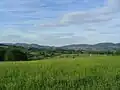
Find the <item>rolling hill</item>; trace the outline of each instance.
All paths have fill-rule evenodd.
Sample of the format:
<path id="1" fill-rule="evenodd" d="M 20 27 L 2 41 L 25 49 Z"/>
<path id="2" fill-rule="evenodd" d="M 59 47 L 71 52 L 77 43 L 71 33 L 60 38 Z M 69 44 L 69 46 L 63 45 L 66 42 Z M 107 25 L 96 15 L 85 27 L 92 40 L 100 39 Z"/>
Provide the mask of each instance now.
<path id="1" fill-rule="evenodd" d="M 58 47 L 52 46 L 46 46 L 35 44 L 20 43 L 13 43 L 15 44 L 11 43 L 0 43 L 0 46 L 20 46 L 25 48 L 29 48 L 42 49 L 58 49 L 56 48 L 64 49 L 68 49 L 72 50 L 70 49 L 75 50 L 97 50 L 101 51 L 112 50 L 120 49 L 120 43 L 115 43 L 117 44 L 113 43 L 100 43 L 92 45 L 88 44 L 75 44 Z"/>

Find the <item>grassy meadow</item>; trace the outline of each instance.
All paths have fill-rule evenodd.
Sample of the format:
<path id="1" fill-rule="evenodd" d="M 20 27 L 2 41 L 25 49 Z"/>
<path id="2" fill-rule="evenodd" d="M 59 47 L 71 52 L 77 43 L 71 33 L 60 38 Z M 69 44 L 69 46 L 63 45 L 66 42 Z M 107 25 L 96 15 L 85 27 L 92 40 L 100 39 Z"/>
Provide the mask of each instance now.
<path id="1" fill-rule="evenodd" d="M 80 57 L 81 56 L 74 58 L 70 57 L 66 58 L 61 58 L 57 57 L 49 59 L 38 61 L 18 62 L 1 62 L 0 65 L 0 90 L 120 90 L 120 56 L 92 56 Z"/>

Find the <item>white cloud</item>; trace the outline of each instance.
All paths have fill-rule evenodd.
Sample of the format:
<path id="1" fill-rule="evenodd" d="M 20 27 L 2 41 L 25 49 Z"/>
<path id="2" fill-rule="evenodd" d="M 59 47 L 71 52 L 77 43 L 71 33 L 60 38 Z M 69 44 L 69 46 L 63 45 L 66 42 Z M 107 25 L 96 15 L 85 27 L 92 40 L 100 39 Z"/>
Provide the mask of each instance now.
<path id="1" fill-rule="evenodd" d="M 57 24 L 55 23 L 49 24 L 45 24 L 39 26 L 43 27 L 59 27 L 69 25 L 76 25 L 78 24 L 82 25 L 80 24 L 97 23 L 106 22 L 111 20 L 115 18 L 114 15 L 119 12 L 120 8 L 120 0 L 107 0 L 107 2 L 104 2 L 104 6 L 100 8 L 92 9 L 88 11 L 81 11 L 71 12 L 64 15 L 63 16 L 60 21 L 59 20 Z"/>
<path id="2" fill-rule="evenodd" d="M 108 21 L 113 19 L 114 18 L 114 14 L 118 12 L 120 9 L 120 0 L 108 0 L 107 4 L 104 5 L 106 6 L 92 10 L 86 11 L 81 11 L 69 13 L 64 15 L 60 22 L 60 23 L 75 24 L 91 23 L 96 23 Z"/>
<path id="3" fill-rule="evenodd" d="M 40 27 L 58 27 L 67 26 L 64 24 L 59 24 L 61 23 L 55 24 L 50 23 L 48 24 L 40 24 Z"/>
<path id="4" fill-rule="evenodd" d="M 110 9 L 119 10 L 120 8 L 120 0 L 108 0 L 107 3 L 108 8 Z"/>
<path id="5" fill-rule="evenodd" d="M 78 40 L 83 40 L 84 37 L 76 36 L 74 35 L 76 34 L 69 32 L 71 33 L 67 32 L 53 32 L 49 33 L 38 31 L 34 31 L 32 32 L 28 31 L 24 31 L 24 32 L 20 30 L 16 29 L 6 29 L 8 30 L 3 30 L 0 37 L 0 42 L 5 43 L 17 43 L 15 42 L 24 43 L 35 43 L 43 45 L 55 45 L 59 46 L 57 45 L 70 44 L 71 42 L 74 43 L 80 41 Z M 77 39 L 78 38 L 80 39 Z"/>

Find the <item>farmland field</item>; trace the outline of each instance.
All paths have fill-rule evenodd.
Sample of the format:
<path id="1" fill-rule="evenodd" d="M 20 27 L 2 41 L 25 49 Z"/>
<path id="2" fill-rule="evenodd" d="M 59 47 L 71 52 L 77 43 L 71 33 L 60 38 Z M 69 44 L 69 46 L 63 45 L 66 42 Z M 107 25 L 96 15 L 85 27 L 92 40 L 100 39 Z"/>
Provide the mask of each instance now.
<path id="1" fill-rule="evenodd" d="M 70 57 L 66 58 L 61 58 L 57 57 L 40 61 L 20 62 L 1 62 L 0 65 L 0 90 L 78 90 L 119 90 L 120 88 L 120 56 L 90 56 L 92 57 L 87 56 L 85 57 L 78 57 L 74 58 Z"/>

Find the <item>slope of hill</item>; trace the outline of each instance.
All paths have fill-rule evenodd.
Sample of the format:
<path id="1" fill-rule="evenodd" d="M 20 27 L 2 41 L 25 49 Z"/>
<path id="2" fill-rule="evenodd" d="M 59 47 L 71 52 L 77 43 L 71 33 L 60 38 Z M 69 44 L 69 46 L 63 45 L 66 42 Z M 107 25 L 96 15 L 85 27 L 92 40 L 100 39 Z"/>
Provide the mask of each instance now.
<path id="1" fill-rule="evenodd" d="M 102 51 L 109 50 L 113 50 L 120 49 L 120 43 L 115 43 L 117 44 L 113 43 L 100 43 L 92 45 L 86 44 L 75 44 L 69 45 L 58 47 L 52 46 L 54 47 L 50 46 L 45 46 L 36 44 L 32 44 L 20 43 L 14 43 L 16 44 L 10 43 L 1 43 L 0 46 L 12 46 L 10 45 L 17 46 L 21 46 L 25 48 L 29 48 L 42 49 L 58 49 L 56 48 L 62 49 L 66 49 L 81 50 L 97 50 Z"/>
<path id="2" fill-rule="evenodd" d="M 1 43 L 0 46 L 18 46 L 26 48 L 34 48 L 39 49 L 46 48 L 44 49 L 51 48 L 51 46 L 44 46 L 36 44 L 32 44 L 22 43 Z"/>
<path id="3" fill-rule="evenodd" d="M 81 44 L 71 45 L 63 46 L 60 48 L 69 49 L 73 49 L 80 50 L 78 49 L 87 50 L 113 50 L 120 49 L 120 43 L 115 44 L 113 43 L 99 43 L 97 44 L 92 45 L 86 44 Z"/>

